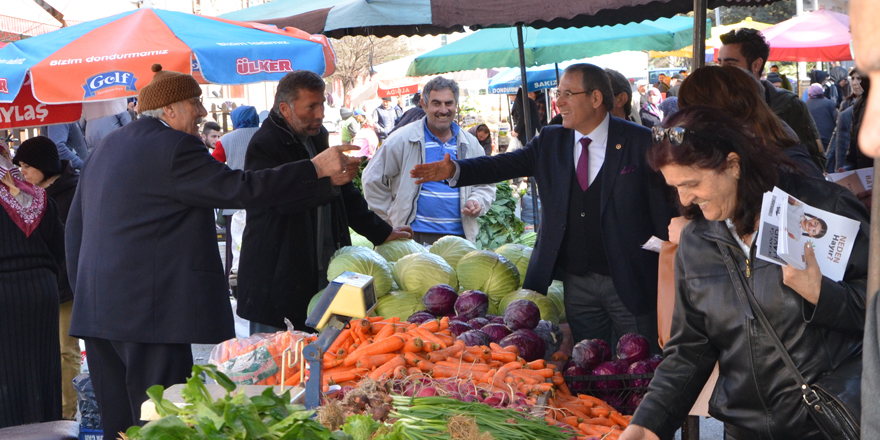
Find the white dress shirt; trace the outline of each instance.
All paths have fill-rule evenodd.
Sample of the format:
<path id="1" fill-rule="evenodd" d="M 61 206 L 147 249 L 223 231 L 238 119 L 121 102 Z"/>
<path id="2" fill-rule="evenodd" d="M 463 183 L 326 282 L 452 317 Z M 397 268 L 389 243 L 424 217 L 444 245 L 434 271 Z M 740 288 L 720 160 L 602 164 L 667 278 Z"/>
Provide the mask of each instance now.
<path id="1" fill-rule="evenodd" d="M 585 135 L 575 130 L 574 143 L 573 149 L 574 155 L 574 166 L 577 170 L 577 165 L 581 155 L 582 150 L 580 139 L 584 137 L 591 139 L 591 142 L 588 148 L 589 154 L 589 184 L 592 184 L 595 178 L 598 174 L 604 162 L 608 137 L 608 133 L 610 118 L 610 113 L 606 113 L 604 120 L 591 132 Z"/>

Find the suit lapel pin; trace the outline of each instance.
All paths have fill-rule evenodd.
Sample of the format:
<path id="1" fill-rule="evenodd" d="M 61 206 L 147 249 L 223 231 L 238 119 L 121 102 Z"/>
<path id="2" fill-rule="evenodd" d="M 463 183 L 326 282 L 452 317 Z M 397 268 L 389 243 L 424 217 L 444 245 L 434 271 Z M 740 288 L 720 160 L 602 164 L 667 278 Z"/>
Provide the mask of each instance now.
<path id="1" fill-rule="evenodd" d="M 622 148 L 621 144 L 617 144 L 615 148 L 619 150 Z"/>

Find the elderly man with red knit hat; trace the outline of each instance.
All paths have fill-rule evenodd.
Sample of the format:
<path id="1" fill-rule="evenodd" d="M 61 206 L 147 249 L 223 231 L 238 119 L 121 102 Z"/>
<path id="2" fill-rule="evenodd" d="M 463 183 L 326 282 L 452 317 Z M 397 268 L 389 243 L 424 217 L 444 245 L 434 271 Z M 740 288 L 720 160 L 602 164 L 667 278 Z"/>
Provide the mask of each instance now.
<path id="1" fill-rule="evenodd" d="M 200 98 L 202 90 L 191 75 L 165 70 L 154 63 L 152 81 L 139 91 L 139 119 L 107 135 L 87 158 L 69 214 L 66 232 L 66 246 L 69 277 L 75 293 L 70 334 L 85 340 L 91 374 L 103 425 L 104 437 L 110 439 L 140 421 L 140 406 L 147 398 L 146 391 L 149 386 L 182 383 L 190 374 L 193 363 L 190 343 L 217 343 L 234 336 L 232 313 L 214 226 L 213 208 L 248 208 L 300 204 L 332 194 L 335 186 L 344 185 L 357 175 L 359 160 L 347 158 L 340 147 L 330 147 L 311 158 L 256 172 L 233 170 L 212 158 L 199 138 L 199 125 L 206 112 Z"/>

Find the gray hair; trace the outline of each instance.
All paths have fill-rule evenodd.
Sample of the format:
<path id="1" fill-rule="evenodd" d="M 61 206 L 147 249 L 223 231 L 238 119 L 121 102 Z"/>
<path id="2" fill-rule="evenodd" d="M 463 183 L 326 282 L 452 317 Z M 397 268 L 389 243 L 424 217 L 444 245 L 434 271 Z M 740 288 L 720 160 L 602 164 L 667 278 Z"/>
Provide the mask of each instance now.
<path id="1" fill-rule="evenodd" d="M 146 116 L 156 118 L 161 118 L 165 116 L 165 114 L 164 110 L 161 106 L 160 108 L 149 110 L 145 110 L 138 113 L 142 116 Z"/>
<path id="2" fill-rule="evenodd" d="M 438 76 L 429 81 L 424 87 L 421 94 L 423 105 L 427 104 L 431 92 L 435 90 L 442 90 L 447 89 L 452 91 L 456 105 L 459 103 L 459 88 L 456 82 L 453 80 Z"/>
<path id="3" fill-rule="evenodd" d="M 281 102 L 289 103 L 299 98 L 299 91 L 303 89 L 318 92 L 323 92 L 326 86 L 324 80 L 317 74 L 311 71 L 305 70 L 297 70 L 286 75 L 279 81 L 275 96 L 273 110 L 279 111 L 279 106 Z"/>

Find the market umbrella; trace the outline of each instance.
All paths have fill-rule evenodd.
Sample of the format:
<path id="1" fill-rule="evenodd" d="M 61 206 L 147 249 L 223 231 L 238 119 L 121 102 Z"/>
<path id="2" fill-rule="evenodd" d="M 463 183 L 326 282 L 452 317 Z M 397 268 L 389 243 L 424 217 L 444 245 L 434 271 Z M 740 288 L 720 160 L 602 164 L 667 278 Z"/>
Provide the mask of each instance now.
<path id="1" fill-rule="evenodd" d="M 818 10 L 801 15 L 767 28 L 761 31 L 770 45 L 770 51 L 769 60 L 780 61 L 845 61 L 853 59 L 850 49 L 851 34 L 849 28 L 849 16 L 827 10 L 820 6 Z"/>
<path id="2" fill-rule="evenodd" d="M 556 87 L 558 78 L 562 72 L 556 64 L 548 65 L 526 68 L 527 74 L 528 92 L 534 92 L 538 90 Z M 522 83 L 520 68 L 508 68 L 490 79 L 488 89 L 488 93 L 497 94 L 516 94 Z"/>
<path id="3" fill-rule="evenodd" d="M 82 115 L 82 104 L 77 103 L 71 104 L 51 104 L 39 103 L 30 91 L 29 79 L 25 79 L 25 90 L 18 94 L 14 101 L 10 103 L 0 103 L 0 130 L 71 123 L 79 120 Z M 4 83 L 0 78 L 0 93 L 4 88 Z"/>
<path id="4" fill-rule="evenodd" d="M 693 41 L 693 19 L 689 17 L 672 17 L 621 25 L 581 28 L 536 29 L 528 27 L 523 28 L 525 66 L 536 66 L 629 50 L 672 50 L 681 48 Z M 515 28 L 493 28 L 480 31 L 415 58 L 408 71 L 411 76 L 433 74 L 478 68 L 508 67 L 519 66 L 519 53 Z M 707 19 L 707 28 L 711 25 Z"/>
<path id="5" fill-rule="evenodd" d="M 42 103 L 61 103 L 99 101 L 134 96 L 153 76 L 150 67 L 153 63 L 161 63 L 164 69 L 190 73 L 195 59 L 205 80 L 216 84 L 242 84 L 281 79 L 287 72 L 303 68 L 326 76 L 332 73 L 335 61 L 332 49 L 326 37 L 289 29 L 283 30 L 262 24 L 236 22 L 165 10 L 139 9 L 69 27 L 10 44 L 0 49 L 0 77 L 6 80 L 6 90 L 0 90 L 0 102 L 12 102 L 21 91 L 25 76 L 30 73 L 34 97 Z"/>
<path id="6" fill-rule="evenodd" d="M 706 61 L 712 61 L 714 58 L 714 49 L 721 46 L 720 36 L 732 30 L 743 28 L 747 28 L 761 30 L 773 26 L 772 24 L 754 21 L 751 17 L 746 17 L 746 19 L 737 23 L 727 25 L 713 26 L 711 29 L 711 38 L 706 38 Z M 693 44 L 676 51 L 649 51 L 649 56 L 652 58 L 671 56 L 682 57 L 693 57 Z"/>
<path id="7" fill-rule="evenodd" d="M 283 26 L 293 26 L 311 33 L 323 33 L 334 38 L 350 35 L 394 36 L 440 34 L 462 30 L 463 25 L 478 28 L 523 24 L 536 28 L 542 28 L 599 26 L 635 22 L 686 13 L 694 10 L 694 0 L 621 0 L 611 1 L 577 0 L 546 2 L 507 0 L 277 0 L 222 15 L 226 18 L 245 21 L 256 21 Z M 714 8 L 720 6 L 757 6 L 771 3 L 776 0 L 707 0 L 705 7 Z"/>

